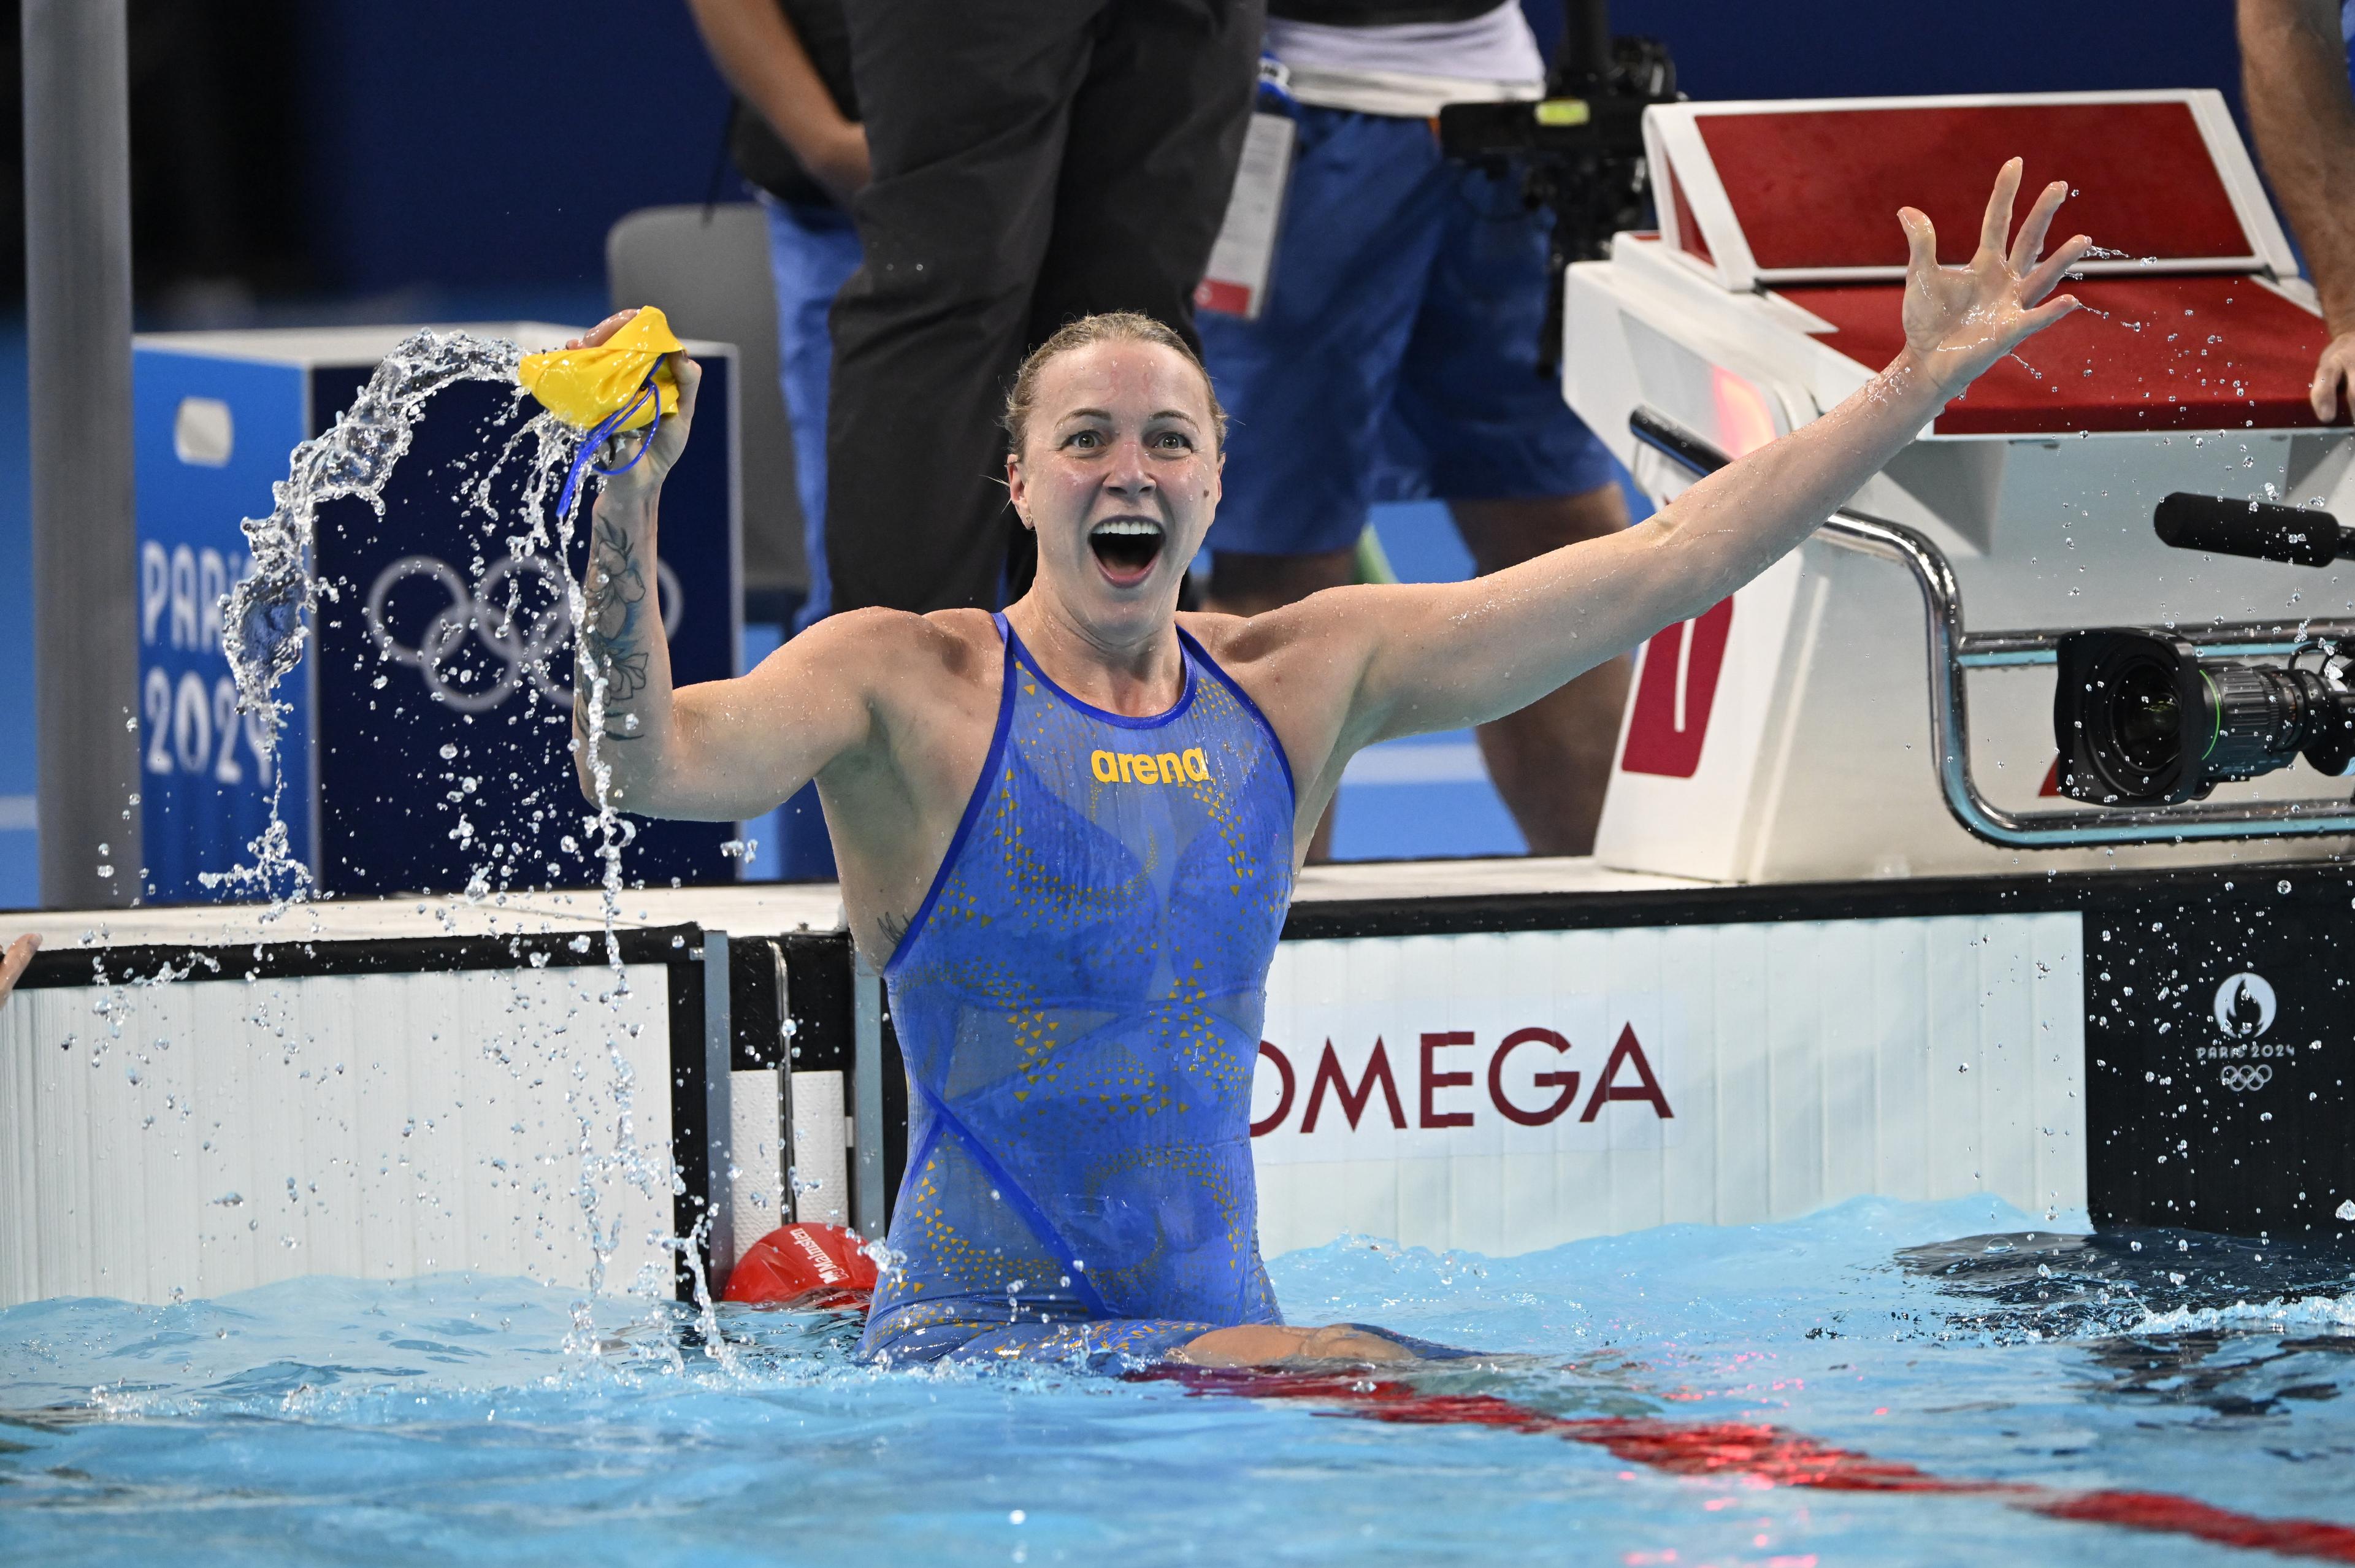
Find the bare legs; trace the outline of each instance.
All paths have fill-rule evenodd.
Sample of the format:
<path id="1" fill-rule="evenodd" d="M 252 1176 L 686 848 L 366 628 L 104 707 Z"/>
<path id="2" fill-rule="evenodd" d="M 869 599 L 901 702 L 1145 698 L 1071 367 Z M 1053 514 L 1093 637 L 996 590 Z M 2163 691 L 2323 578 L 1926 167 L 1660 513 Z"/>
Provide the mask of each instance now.
<path id="1" fill-rule="evenodd" d="M 1536 856 L 1581 856 L 1592 854 L 1627 689 L 1630 662 L 1624 656 L 1598 667 L 1518 711 L 1477 728 L 1477 740 L 1492 779 Z M 1557 548 L 1614 533 L 1628 523 L 1625 500 L 1615 484 L 1576 496 L 1450 503 L 1451 511 L 1481 576 L 1505 569 Z"/>
<path id="2" fill-rule="evenodd" d="M 1605 664 L 1518 712 L 1478 728 L 1478 742 L 1494 783 L 1535 854 L 1559 856 L 1591 854 L 1629 678 L 1625 657 Z M 1575 496 L 1450 502 L 1450 511 L 1481 576 L 1561 547 L 1609 534 L 1627 524 L 1625 500 L 1614 484 Z M 1274 556 L 1217 552 L 1207 609 L 1241 615 L 1257 614 L 1354 580 L 1354 549 L 1298 556 Z M 1329 810 L 1311 840 L 1309 860 L 1328 859 L 1332 816 Z"/>
<path id="3" fill-rule="evenodd" d="M 1346 585 L 1356 580 L 1355 549 L 1296 556 L 1214 552 L 1211 585 L 1204 603 L 1206 610 L 1248 617 L 1284 606 L 1329 588 Z M 1312 836 L 1306 859 L 1314 864 L 1329 860 L 1334 810 L 1328 805 Z"/>

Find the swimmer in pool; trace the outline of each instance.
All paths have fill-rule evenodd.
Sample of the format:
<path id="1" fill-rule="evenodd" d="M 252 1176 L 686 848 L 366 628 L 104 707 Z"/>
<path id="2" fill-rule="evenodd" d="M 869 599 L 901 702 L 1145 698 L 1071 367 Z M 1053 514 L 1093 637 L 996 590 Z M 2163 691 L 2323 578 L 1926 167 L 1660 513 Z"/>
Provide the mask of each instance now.
<path id="1" fill-rule="evenodd" d="M 1904 352 L 1840 407 L 1689 489 L 1647 522 L 1465 583 L 1341 587 L 1250 619 L 1176 611 L 1179 582 L 1212 524 L 1220 496 L 1222 417 L 1206 375 L 1173 332 L 1133 315 L 1075 321 L 1029 357 L 1008 400 L 1006 482 L 1039 558 L 1034 587 L 1004 613 L 857 611 L 816 624 L 741 678 L 673 688 L 655 592 L 656 497 L 688 436 L 698 373 L 681 357 L 681 403 L 639 465 L 607 483 L 595 506 L 583 659 L 607 676 L 600 748 L 616 805 L 644 815 L 725 821 L 762 816 L 814 778 L 834 843 L 854 940 L 884 977 L 910 1080 L 908 1157 L 861 1353 L 894 1361 L 1043 1357 L 1103 1365 L 1165 1359 L 1213 1366 L 1396 1359 L 1431 1349 L 1369 1328 L 1284 1325 L 1258 1253 L 1248 1110 L 1269 968 L 1305 842 L 1356 751 L 1393 736 L 1470 727 L 1510 712 L 1723 598 L 1796 547 L 1985 368 L 2076 304 L 2049 293 L 2089 243 L 2082 235 L 2039 260 L 2066 184 L 2047 187 L 2009 243 L 2019 161 L 1999 175 L 1969 264 L 1939 266 L 1930 219 L 1909 208 Z M 575 711 L 584 788 L 590 681 Z"/>

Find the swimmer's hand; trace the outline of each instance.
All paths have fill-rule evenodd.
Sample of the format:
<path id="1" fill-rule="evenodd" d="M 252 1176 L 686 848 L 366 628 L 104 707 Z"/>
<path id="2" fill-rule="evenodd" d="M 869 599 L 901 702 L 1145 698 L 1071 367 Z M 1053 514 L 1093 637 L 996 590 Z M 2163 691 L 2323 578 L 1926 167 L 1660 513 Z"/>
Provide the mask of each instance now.
<path id="1" fill-rule="evenodd" d="M 626 473 L 604 479 L 604 494 L 649 496 L 655 493 L 683 451 L 689 435 L 700 377 L 700 368 L 682 351 L 667 356 L 679 388 L 678 407 L 662 419 L 646 458 Z M 565 348 L 599 347 L 639 313 L 635 307 L 608 316 L 582 337 L 568 340 Z M 634 430 L 613 438 L 598 458 L 600 467 L 616 468 L 634 455 L 645 432 Z"/>
<path id="2" fill-rule="evenodd" d="M 0 1003 L 5 1003 L 41 944 L 37 933 L 27 933 L 6 947 L 5 954 L 0 954 Z"/>
<path id="3" fill-rule="evenodd" d="M 2355 329 L 2338 335 L 2320 356 L 2310 389 L 2310 402 L 2318 418 L 2326 423 L 2336 423 L 2340 416 L 2340 389 L 2343 382 L 2348 389 L 2347 402 L 2349 414 L 2355 415 Z"/>
<path id="4" fill-rule="evenodd" d="M 1909 357 L 1927 373 L 1943 396 L 1950 398 L 2025 339 L 2078 308 L 2073 295 L 2044 298 L 2091 246 L 2089 238 L 2080 233 L 2039 261 L 2051 220 L 2069 194 L 2066 181 L 2054 181 L 2041 193 L 2007 253 L 2005 246 L 2024 165 L 2016 157 L 2003 165 L 1987 207 L 1977 251 L 1963 268 L 1939 265 L 1934 228 L 1926 214 L 1908 207 L 1897 215 L 1911 244 L 1902 315 Z"/>

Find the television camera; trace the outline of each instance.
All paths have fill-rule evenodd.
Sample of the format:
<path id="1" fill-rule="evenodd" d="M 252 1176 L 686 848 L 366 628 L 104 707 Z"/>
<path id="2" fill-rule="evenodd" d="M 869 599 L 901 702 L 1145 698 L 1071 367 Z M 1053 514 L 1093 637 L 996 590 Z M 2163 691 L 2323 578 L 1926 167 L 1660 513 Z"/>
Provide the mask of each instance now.
<path id="1" fill-rule="evenodd" d="M 1570 0 L 1561 48 L 1541 100 L 1449 104 L 1440 112 L 1439 129 L 1444 153 L 1503 178 L 1518 167 L 1524 205 L 1552 213 L 1547 315 L 1539 348 L 1539 373 L 1550 379 L 1559 368 L 1562 335 L 1562 278 L 1570 262 L 1604 257 L 1614 232 L 1650 226 L 1651 195 L 1642 123 L 1646 107 L 1678 101 L 1674 63 L 1664 42 L 1646 36 L 1614 37 L 1606 0 Z"/>
<path id="2" fill-rule="evenodd" d="M 2283 665 L 2247 662 L 2265 644 L 2204 645 L 2175 629 L 2085 629 L 2060 639 L 2054 721 L 2062 793 L 2083 802 L 2122 805 L 2167 805 L 2203 798 L 2220 783 L 2249 779 L 2288 765 L 2301 755 L 2325 775 L 2346 775 L 2355 764 L 2355 635 L 2333 635 L 2315 627 L 2293 627 Z M 2171 547 L 2319 569 L 2355 555 L 2355 533 L 2318 509 L 2177 493 L 2163 498 L 2153 514 L 2157 537 Z"/>

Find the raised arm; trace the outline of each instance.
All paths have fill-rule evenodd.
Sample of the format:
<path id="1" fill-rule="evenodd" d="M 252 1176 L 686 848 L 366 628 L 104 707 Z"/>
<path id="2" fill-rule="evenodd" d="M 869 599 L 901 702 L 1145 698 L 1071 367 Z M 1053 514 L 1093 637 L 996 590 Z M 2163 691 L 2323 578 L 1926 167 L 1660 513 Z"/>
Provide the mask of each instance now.
<path id="1" fill-rule="evenodd" d="M 1978 251 L 1966 268 L 1940 267 L 1930 219 L 1911 208 L 1898 214 L 1912 246 L 1902 308 L 1907 347 L 1889 368 L 1832 411 L 1693 485 L 1651 519 L 1609 538 L 1572 545 L 1498 573 L 1456 584 L 1336 590 L 1295 608 L 1327 621 L 1308 642 L 1354 650 L 1361 664 L 1337 759 L 1385 736 L 1461 727 L 1510 713 L 1673 623 L 1700 614 L 1796 546 L 1980 373 L 2028 336 L 2076 307 L 2069 295 L 2040 304 L 2089 243 L 2080 235 L 2039 262 L 2049 224 L 2067 194 L 2065 181 L 2046 187 L 2007 250 L 2021 164 L 2005 165 L 1987 208 Z"/>
<path id="2" fill-rule="evenodd" d="M 879 613 L 837 617 L 795 638 L 745 677 L 674 688 L 660 604 L 656 555 L 660 485 L 687 443 L 699 382 L 699 369 L 684 354 L 673 357 L 680 390 L 677 411 L 663 420 L 644 462 L 606 481 L 591 509 L 583 626 L 576 655 L 573 752 L 583 794 L 597 799 L 595 768 L 604 773 L 613 805 L 640 815 L 709 820 L 749 819 L 778 805 L 839 755 L 874 741 L 878 731 L 874 688 L 909 657 L 907 621 Z M 635 313 L 625 311 L 570 347 L 601 343 Z M 597 709 L 596 674 L 603 677 L 602 713 Z M 597 745 L 588 744 L 591 722 L 599 723 Z"/>
<path id="3" fill-rule="evenodd" d="M 2350 90 L 2348 52 L 2339 0 L 2240 0 L 2237 26 L 2243 56 L 2244 105 L 2261 160 L 2307 256 L 2332 339 L 2318 362 L 2309 395 L 2318 417 L 2329 421 L 2339 418 L 2340 385 L 2355 375 L 2355 90 Z"/>

